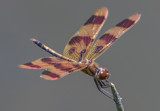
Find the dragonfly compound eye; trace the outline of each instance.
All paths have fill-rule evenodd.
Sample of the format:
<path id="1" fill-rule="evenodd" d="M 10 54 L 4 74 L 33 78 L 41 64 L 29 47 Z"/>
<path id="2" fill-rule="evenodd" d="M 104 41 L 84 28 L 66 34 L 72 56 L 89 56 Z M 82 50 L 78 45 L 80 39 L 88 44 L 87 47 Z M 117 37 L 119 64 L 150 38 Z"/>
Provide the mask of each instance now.
<path id="1" fill-rule="evenodd" d="M 102 68 L 98 75 L 99 80 L 107 80 L 110 76 L 109 71 L 108 73 L 108 69 L 104 68 Z"/>

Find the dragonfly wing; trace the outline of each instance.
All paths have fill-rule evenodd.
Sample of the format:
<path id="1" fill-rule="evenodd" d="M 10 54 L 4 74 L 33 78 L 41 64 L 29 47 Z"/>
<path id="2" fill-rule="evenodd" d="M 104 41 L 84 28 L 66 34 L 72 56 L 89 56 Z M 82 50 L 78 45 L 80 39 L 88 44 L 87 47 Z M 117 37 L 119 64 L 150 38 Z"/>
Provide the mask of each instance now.
<path id="1" fill-rule="evenodd" d="M 56 57 L 44 57 L 46 58 L 41 58 L 31 62 L 26 63 L 22 65 L 20 65 L 21 68 L 30 69 L 44 69 L 49 67 L 53 67 L 51 66 L 57 63 L 75 63 L 73 62 L 68 62 L 70 61 L 60 59 Z"/>
<path id="2" fill-rule="evenodd" d="M 73 72 L 75 72 L 85 68 L 87 66 L 84 64 L 66 64 L 64 63 L 60 64 L 58 63 L 53 67 L 48 68 L 43 71 L 41 76 L 40 77 L 46 80 L 56 80 L 65 76 Z"/>
<path id="3" fill-rule="evenodd" d="M 69 62 L 65 60 L 61 60 L 54 57 L 47 57 L 45 58 L 41 58 L 37 60 L 21 65 L 20 66 L 21 68 L 32 69 L 45 69 L 42 74 L 41 77 L 47 80 L 55 80 L 64 76 L 68 74 L 82 69 L 86 67 L 87 65 L 83 63 L 75 62 Z"/>
<path id="4" fill-rule="evenodd" d="M 27 64 L 20 65 L 21 68 L 32 69 L 42 69 L 47 68 L 51 66 L 53 65 L 51 64 L 58 63 L 77 63 L 77 61 L 70 59 L 62 55 L 51 49 L 45 45 L 41 43 L 37 40 L 36 39 L 32 39 L 33 42 L 40 47 L 46 51 L 52 54 L 52 57 L 47 57 L 38 59 L 34 61 L 26 63 Z"/>
<path id="5" fill-rule="evenodd" d="M 106 32 L 99 38 L 91 49 L 88 56 L 88 60 L 93 60 L 95 59 L 107 50 L 117 39 L 132 27 L 139 21 L 141 14 L 137 13 L 138 14 L 135 14 L 124 20 L 119 23 L 114 27 L 110 29 Z"/>
<path id="6" fill-rule="evenodd" d="M 95 38 L 102 27 L 107 17 L 108 13 L 108 11 L 106 7 L 101 7 L 103 8 L 98 9 L 88 20 L 71 38 L 65 48 L 63 53 L 64 55 L 65 56 L 74 60 L 78 61 L 85 60 L 86 57 L 88 53 L 88 51 L 92 45 L 95 39 Z"/>

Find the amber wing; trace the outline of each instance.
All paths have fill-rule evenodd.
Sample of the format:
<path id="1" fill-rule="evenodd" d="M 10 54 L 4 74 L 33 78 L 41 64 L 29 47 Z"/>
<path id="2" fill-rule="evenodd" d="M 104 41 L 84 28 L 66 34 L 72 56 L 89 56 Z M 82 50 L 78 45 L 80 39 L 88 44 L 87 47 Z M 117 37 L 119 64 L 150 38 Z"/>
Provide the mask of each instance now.
<path id="1" fill-rule="evenodd" d="M 32 69 L 45 69 L 42 74 L 41 77 L 47 80 L 56 80 L 56 79 L 64 77 L 64 76 L 73 72 L 78 71 L 86 67 L 86 64 L 75 62 L 65 60 L 61 58 L 62 59 L 55 57 L 44 57 L 46 58 L 41 58 L 37 60 L 21 65 L 20 66 L 21 68 Z"/>
<path id="2" fill-rule="evenodd" d="M 103 8 L 98 9 L 88 20 L 71 38 L 65 48 L 63 53 L 64 55 L 65 56 L 74 60 L 78 61 L 85 60 L 87 56 L 88 52 L 92 45 L 95 39 L 95 38 L 102 27 L 108 14 L 108 11 L 106 7 L 101 7 Z"/>
<path id="3" fill-rule="evenodd" d="M 91 49 L 88 56 L 88 60 L 94 60 L 108 49 L 117 39 L 132 27 L 138 22 L 141 16 L 142 15 L 138 13 L 136 14 L 135 14 L 126 19 L 125 19 L 119 23 L 114 27 L 105 32 L 96 42 L 92 48 Z"/>

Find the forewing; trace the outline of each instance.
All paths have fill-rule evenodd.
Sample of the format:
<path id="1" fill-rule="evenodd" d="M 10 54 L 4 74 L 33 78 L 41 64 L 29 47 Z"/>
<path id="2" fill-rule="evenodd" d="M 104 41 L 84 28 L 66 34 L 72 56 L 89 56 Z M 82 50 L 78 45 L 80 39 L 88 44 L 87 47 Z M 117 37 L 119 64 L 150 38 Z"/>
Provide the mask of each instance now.
<path id="1" fill-rule="evenodd" d="M 59 59 L 54 57 L 48 57 L 44 58 L 41 58 L 37 60 L 27 63 L 23 65 L 20 65 L 21 68 L 32 69 L 45 69 L 42 74 L 41 77 L 47 80 L 55 80 L 64 76 L 72 72 L 74 72 L 82 69 L 86 67 L 86 64 L 77 62 L 71 62 L 64 60 Z"/>
<path id="2" fill-rule="evenodd" d="M 99 38 L 91 49 L 88 56 L 88 60 L 93 60 L 95 59 L 108 49 L 117 39 L 132 27 L 139 21 L 141 14 L 137 13 L 138 14 L 135 14 L 124 20 L 119 23 L 114 27 L 110 29 L 106 32 Z"/>
<path id="3" fill-rule="evenodd" d="M 95 38 L 102 27 L 108 14 L 108 11 L 106 7 L 101 7 L 103 8 L 98 9 L 87 21 L 71 38 L 65 48 L 63 53 L 64 55 L 65 56 L 74 60 L 78 61 L 85 60 L 86 57 L 88 53 L 88 51 L 92 45 L 95 39 Z"/>

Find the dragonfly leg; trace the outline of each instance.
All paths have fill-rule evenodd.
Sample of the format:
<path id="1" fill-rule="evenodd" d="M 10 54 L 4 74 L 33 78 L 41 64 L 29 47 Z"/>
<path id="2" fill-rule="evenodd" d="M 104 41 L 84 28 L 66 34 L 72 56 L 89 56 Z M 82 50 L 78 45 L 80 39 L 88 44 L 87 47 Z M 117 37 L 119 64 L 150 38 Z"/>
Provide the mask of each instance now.
<path id="1" fill-rule="evenodd" d="M 114 100 L 113 95 L 109 92 L 103 88 L 107 88 L 110 87 L 108 83 L 110 82 L 106 81 L 108 82 L 106 85 L 106 82 L 105 84 L 103 80 L 103 82 L 98 80 L 95 78 L 94 77 L 94 81 L 99 91 L 109 98 L 113 100 Z M 108 85 L 107 86 L 107 84 L 108 84 Z"/>
<path id="2" fill-rule="evenodd" d="M 108 81 L 98 81 L 101 85 L 102 88 L 109 88 L 110 86 L 110 82 Z"/>

